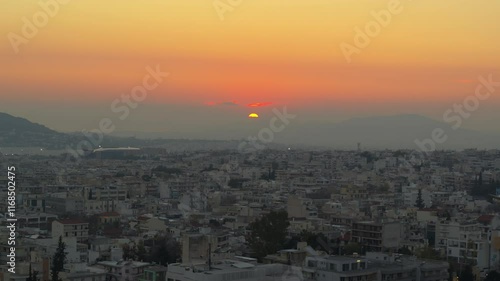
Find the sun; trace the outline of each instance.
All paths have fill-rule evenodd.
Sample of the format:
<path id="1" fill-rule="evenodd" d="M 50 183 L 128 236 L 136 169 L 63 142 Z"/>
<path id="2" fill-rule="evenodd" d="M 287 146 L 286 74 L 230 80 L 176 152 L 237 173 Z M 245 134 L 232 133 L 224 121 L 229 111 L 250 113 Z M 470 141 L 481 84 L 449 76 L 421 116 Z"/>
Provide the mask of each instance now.
<path id="1" fill-rule="evenodd" d="M 248 116 L 248 118 L 259 118 L 259 115 L 256 113 L 250 113 Z"/>

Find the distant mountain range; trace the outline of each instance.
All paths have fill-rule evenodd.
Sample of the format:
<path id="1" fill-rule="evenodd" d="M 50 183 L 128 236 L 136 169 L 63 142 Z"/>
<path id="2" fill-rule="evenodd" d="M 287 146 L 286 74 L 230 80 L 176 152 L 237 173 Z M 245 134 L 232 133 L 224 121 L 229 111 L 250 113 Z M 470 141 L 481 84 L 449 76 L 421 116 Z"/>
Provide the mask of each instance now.
<path id="1" fill-rule="evenodd" d="M 336 147 L 346 149 L 355 149 L 358 142 L 366 149 L 395 149 L 404 148 L 417 149 L 416 141 L 421 142 L 427 139 L 432 139 L 433 131 L 442 129 L 447 140 L 440 144 L 436 142 L 436 149 L 493 148 L 500 148 L 500 134 L 493 134 L 461 128 L 453 130 L 450 124 L 418 115 L 395 115 L 393 116 L 377 116 L 365 118 L 355 118 L 337 123 L 316 123 L 302 124 L 283 132 L 283 138 L 294 142 Z M 283 141 L 279 135 L 277 141 Z"/>
<path id="2" fill-rule="evenodd" d="M 68 140 L 68 136 L 50 129 L 42 125 L 28 121 L 27 119 L 17 117 L 4 113 L 0 113 L 0 147 L 27 147 L 36 146 L 48 148 L 54 148 Z"/>
<path id="3" fill-rule="evenodd" d="M 23 118 L 17 117 L 4 113 L 0 113 L 0 132 L 5 133 L 24 133 L 41 134 L 45 134 L 59 135 L 61 134 L 44 126 L 39 124 L 35 123 Z"/>
<path id="4" fill-rule="evenodd" d="M 78 132 L 72 133 L 61 133 L 41 125 L 20 117 L 15 117 L 5 113 L 0 113 L 0 149 L 13 148 L 19 147 L 20 148 L 44 148 L 50 150 L 59 150 L 64 151 L 68 148 L 75 149 L 83 141 L 89 141 L 83 134 Z M 168 147 L 174 150 L 180 150 L 196 148 L 215 149 L 222 149 L 237 148 L 238 141 L 227 142 L 229 141 L 211 140 L 163 139 L 157 137 L 144 139 L 126 135 L 122 136 L 114 136 L 106 135 L 98 145 L 105 147 Z M 34 150 L 29 150 L 30 154 Z"/>
<path id="5" fill-rule="evenodd" d="M 275 133 L 272 144 L 279 144 L 307 146 L 344 149 L 356 149 L 359 142 L 364 149 L 418 149 L 418 145 L 414 142 L 432 138 L 434 129 L 443 129 L 447 139 L 442 144 L 436 143 L 436 149 L 493 148 L 500 148 L 500 134 L 493 134 L 460 128 L 453 130 L 450 124 L 415 114 L 380 116 L 355 118 L 340 122 L 301 122 L 293 120 L 280 132 Z M 187 132 L 153 133 L 129 132 L 119 132 L 114 135 L 144 137 L 148 138 L 155 137 L 166 137 L 171 138 L 180 135 L 195 139 L 216 138 L 222 136 L 228 139 L 246 139 L 250 136 L 256 138 L 261 130 L 269 127 L 269 120 L 257 120 L 260 122 L 251 122 L 243 126 L 231 125 L 217 129 L 186 133 Z"/>
<path id="6" fill-rule="evenodd" d="M 433 131 L 438 128 L 443 130 L 447 139 L 442 144 L 436 143 L 436 149 L 452 149 L 475 148 L 485 149 L 500 148 L 500 134 L 493 134 L 460 128 L 453 130 L 449 124 L 418 115 L 395 115 L 393 116 L 378 116 L 366 118 L 355 118 L 336 123 L 320 122 L 301 123 L 292 121 L 283 131 L 274 134 L 274 140 L 266 147 L 281 147 L 280 143 L 287 145 L 315 146 L 342 149 L 357 149 L 357 143 L 361 143 L 362 149 L 382 149 L 417 148 L 416 140 L 420 141 L 432 138 Z M 110 136 L 106 136 L 100 145 L 104 147 L 133 146 L 143 147 L 147 146 L 176 147 L 184 149 L 192 148 L 219 149 L 236 149 L 241 141 L 250 135 L 257 136 L 260 130 L 268 126 L 267 120 L 262 120 L 258 123 L 253 123 L 247 127 L 231 130 L 229 137 L 233 140 L 206 140 L 217 139 L 217 136 L 228 136 L 226 128 L 187 134 L 177 133 L 165 133 L 117 132 Z M 63 149 L 67 146 L 74 146 L 80 141 L 86 138 L 80 133 L 61 133 L 19 117 L 15 117 L 4 113 L 0 113 L 0 147 L 41 147 L 51 149 Z"/>

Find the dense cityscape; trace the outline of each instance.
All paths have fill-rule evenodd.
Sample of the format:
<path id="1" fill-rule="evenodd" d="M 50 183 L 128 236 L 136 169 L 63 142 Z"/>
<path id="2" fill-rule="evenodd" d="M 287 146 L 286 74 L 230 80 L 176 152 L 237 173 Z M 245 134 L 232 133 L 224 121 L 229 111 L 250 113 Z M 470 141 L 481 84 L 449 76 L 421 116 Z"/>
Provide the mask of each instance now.
<path id="1" fill-rule="evenodd" d="M 9 181 L 16 181 L 15 198 L 15 274 L 9 269 L 9 255 L 2 255 L 2 280 L 51 280 L 54 270 L 61 280 L 87 281 L 122 280 L 152 281 L 253 280 L 337 280 L 341 281 L 368 280 L 484 280 L 497 280 L 500 267 L 500 196 L 500 150 L 437 151 L 425 154 L 410 150 L 364 151 L 360 148 L 352 151 L 318 150 L 263 150 L 252 153 L 225 150 L 169 152 L 165 149 L 118 148 L 89 151 L 79 160 L 63 156 L 1 155 L 2 166 L 15 165 L 15 179 L 5 176 L 0 180 L 5 188 Z M 9 213 L 2 215 L 2 253 L 9 253 Z M 2 194 L 2 210 L 8 210 L 6 190 Z M 60 253 L 64 255 L 60 267 L 54 267 Z"/>

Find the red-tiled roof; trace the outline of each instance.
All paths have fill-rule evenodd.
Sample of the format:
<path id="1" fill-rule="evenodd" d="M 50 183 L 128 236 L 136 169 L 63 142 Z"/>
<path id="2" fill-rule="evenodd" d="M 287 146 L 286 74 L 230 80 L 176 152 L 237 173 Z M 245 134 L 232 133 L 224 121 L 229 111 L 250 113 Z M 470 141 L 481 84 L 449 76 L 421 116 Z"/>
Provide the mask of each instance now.
<path id="1" fill-rule="evenodd" d="M 351 239 L 351 232 L 348 232 L 344 234 L 340 239 L 342 241 L 350 241 Z"/>
<path id="2" fill-rule="evenodd" d="M 117 212 L 105 212 L 98 215 L 101 217 L 110 216 L 119 216 L 121 215 Z"/>
<path id="3" fill-rule="evenodd" d="M 487 224 L 491 223 L 491 222 L 494 217 L 494 215 L 481 215 L 478 219 L 479 222 Z"/>

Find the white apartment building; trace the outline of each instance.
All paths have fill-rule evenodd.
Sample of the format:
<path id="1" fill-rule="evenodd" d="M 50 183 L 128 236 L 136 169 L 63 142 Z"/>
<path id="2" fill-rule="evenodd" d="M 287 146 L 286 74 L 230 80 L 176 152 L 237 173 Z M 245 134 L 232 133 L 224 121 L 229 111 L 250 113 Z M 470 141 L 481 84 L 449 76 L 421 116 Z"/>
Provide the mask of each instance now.
<path id="1" fill-rule="evenodd" d="M 436 223 L 435 246 L 445 253 L 446 257 L 450 260 L 460 263 L 466 263 L 474 265 L 481 271 L 487 270 L 490 266 L 490 235 L 488 228 L 474 221 L 470 222 L 446 221 L 440 221 Z"/>
<path id="2" fill-rule="evenodd" d="M 369 252 L 365 257 L 329 256 L 315 256 L 307 257 L 303 273 L 304 280 L 325 281 L 365 281 L 400 280 L 429 281 L 444 281 L 448 280 L 448 274 L 447 270 L 449 266 L 447 262 L 424 262 L 413 257 L 405 256 L 397 254 L 387 254 L 375 252 Z"/>
<path id="3" fill-rule="evenodd" d="M 89 236 L 88 230 L 89 230 L 89 223 L 81 220 L 73 219 L 65 219 L 63 220 L 56 220 L 52 222 L 52 237 L 56 239 L 60 236 L 64 238 L 69 237 L 76 237 L 78 243 L 82 243 L 87 241 Z"/>

